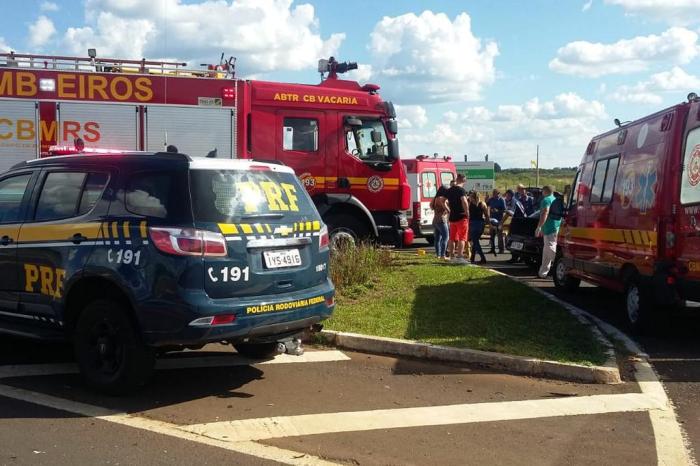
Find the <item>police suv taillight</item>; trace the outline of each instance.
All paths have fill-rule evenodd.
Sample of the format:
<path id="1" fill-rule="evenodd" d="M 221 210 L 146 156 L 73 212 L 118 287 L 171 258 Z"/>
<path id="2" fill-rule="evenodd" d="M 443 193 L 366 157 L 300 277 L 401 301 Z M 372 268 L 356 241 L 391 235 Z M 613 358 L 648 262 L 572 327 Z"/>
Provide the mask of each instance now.
<path id="1" fill-rule="evenodd" d="M 149 235 L 151 240 L 158 250 L 164 253 L 173 255 L 184 256 L 219 257 L 227 256 L 226 240 L 222 234 L 209 231 L 183 228 L 149 227 Z"/>
<path id="2" fill-rule="evenodd" d="M 324 225 L 320 231 L 319 238 L 319 252 L 322 252 L 328 250 L 330 242 L 328 229 L 326 225 Z"/>

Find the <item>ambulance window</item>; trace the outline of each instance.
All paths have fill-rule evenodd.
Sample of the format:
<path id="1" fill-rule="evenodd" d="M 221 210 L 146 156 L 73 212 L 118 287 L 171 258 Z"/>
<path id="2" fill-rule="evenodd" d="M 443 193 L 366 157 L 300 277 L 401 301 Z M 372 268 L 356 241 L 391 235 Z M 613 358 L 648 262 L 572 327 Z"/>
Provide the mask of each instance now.
<path id="1" fill-rule="evenodd" d="M 440 177 L 441 181 L 441 185 L 444 185 L 449 186 L 451 181 L 454 179 L 454 174 L 450 172 L 441 172 Z"/>
<path id="2" fill-rule="evenodd" d="M 688 134 L 685 147 L 684 162 L 681 184 L 681 203 L 684 204 L 700 203 L 700 126 L 690 131 Z"/>
<path id="3" fill-rule="evenodd" d="M 423 198 L 434 198 L 437 192 L 436 182 L 436 174 L 433 172 L 422 172 L 421 177 Z"/>
<path id="4" fill-rule="evenodd" d="M 107 183 L 108 177 L 107 173 L 90 173 L 86 181 L 83 191 L 78 212 L 78 215 L 83 215 L 89 212 L 94 206 L 100 198 Z"/>
<path id="5" fill-rule="evenodd" d="M 42 188 L 37 205 L 34 217 L 34 221 L 47 221 L 67 218 L 75 216 L 77 211 L 78 205 L 81 195 L 84 182 L 87 175 L 86 173 L 72 172 L 52 172 L 47 175 Z"/>
<path id="6" fill-rule="evenodd" d="M 612 198 L 617 171 L 619 163 L 619 157 L 609 158 L 610 159 L 599 160 L 596 164 L 593 177 L 593 183 L 591 188 L 590 203 L 608 203 Z"/>
<path id="7" fill-rule="evenodd" d="M 603 193 L 601 201 L 606 203 L 610 201 L 613 197 L 615 181 L 618 169 L 619 162 L 619 158 L 615 157 L 616 158 L 609 159 L 605 182 Z"/>
<path id="8" fill-rule="evenodd" d="M 18 221 L 20 212 L 21 203 L 25 193 L 28 183 L 31 178 L 32 174 L 25 174 L 14 176 L 0 181 L 0 223 L 13 223 Z"/>
<path id="9" fill-rule="evenodd" d="M 576 205 L 577 205 L 580 187 L 580 180 L 582 172 L 578 171 L 574 179 L 572 186 L 572 192 L 570 196 L 568 207 L 569 210 L 575 209 Z"/>
<path id="10" fill-rule="evenodd" d="M 283 125 L 283 151 L 317 152 L 318 148 L 318 120 L 305 118 L 295 118 L 285 117 Z"/>

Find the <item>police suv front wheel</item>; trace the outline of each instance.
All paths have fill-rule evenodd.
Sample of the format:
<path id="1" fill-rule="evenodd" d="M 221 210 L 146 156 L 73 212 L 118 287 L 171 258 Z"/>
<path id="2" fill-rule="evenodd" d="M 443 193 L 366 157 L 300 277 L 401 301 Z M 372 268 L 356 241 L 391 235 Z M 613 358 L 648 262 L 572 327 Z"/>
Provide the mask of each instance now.
<path id="1" fill-rule="evenodd" d="M 111 394 L 127 393 L 145 384 L 153 371 L 155 362 L 155 352 L 141 341 L 134 326 L 122 305 L 109 300 L 96 300 L 87 305 L 79 317 L 74 335 L 74 351 L 82 376 L 90 387 Z"/>

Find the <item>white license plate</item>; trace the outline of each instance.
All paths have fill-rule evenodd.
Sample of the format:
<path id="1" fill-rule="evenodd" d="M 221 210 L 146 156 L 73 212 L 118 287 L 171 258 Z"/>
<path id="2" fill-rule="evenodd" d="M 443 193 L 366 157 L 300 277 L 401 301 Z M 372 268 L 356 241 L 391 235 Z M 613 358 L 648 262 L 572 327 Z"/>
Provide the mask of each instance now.
<path id="1" fill-rule="evenodd" d="M 516 241 L 512 241 L 510 247 L 512 248 L 510 249 L 518 250 L 522 250 L 524 245 L 522 242 Z"/>
<path id="2" fill-rule="evenodd" d="M 293 267 L 300 266 L 302 262 L 299 250 L 297 249 L 291 249 L 289 250 L 263 251 L 263 254 L 266 267 L 270 269 L 276 268 Z"/>

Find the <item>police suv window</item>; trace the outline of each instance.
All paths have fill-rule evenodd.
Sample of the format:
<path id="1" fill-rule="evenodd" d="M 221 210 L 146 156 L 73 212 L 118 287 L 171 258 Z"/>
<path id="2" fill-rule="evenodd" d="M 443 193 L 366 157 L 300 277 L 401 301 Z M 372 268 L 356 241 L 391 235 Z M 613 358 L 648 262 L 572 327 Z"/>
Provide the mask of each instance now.
<path id="1" fill-rule="evenodd" d="M 612 198 L 617 171 L 619 163 L 619 157 L 609 158 L 610 159 L 599 160 L 596 164 L 593 177 L 593 183 L 591 188 L 590 203 L 608 203 Z"/>
<path id="2" fill-rule="evenodd" d="M 437 184 L 436 174 L 433 172 L 424 172 L 421 174 L 422 182 L 423 197 L 428 198 L 436 197 L 435 196 L 437 192 L 436 182 Z"/>
<path id="3" fill-rule="evenodd" d="M 687 137 L 684 158 L 684 168 L 682 173 L 681 190 L 681 204 L 688 204 L 700 202 L 700 126 L 690 131 Z"/>
<path id="4" fill-rule="evenodd" d="M 94 206 L 100 198 L 108 181 L 108 175 L 105 173 L 90 173 L 88 176 L 84 186 L 78 211 L 78 215 L 83 215 L 89 212 Z"/>
<path id="5" fill-rule="evenodd" d="M 19 221 L 20 207 L 28 183 L 31 178 L 32 174 L 25 174 L 14 176 L 0 181 L 0 223 L 13 223 Z"/>
<path id="6" fill-rule="evenodd" d="M 78 208 L 78 204 L 81 197 L 84 182 L 87 174 L 83 172 L 50 172 L 46 177 L 38 200 L 34 217 L 34 221 L 45 221 L 69 218 L 75 216 Z"/>
<path id="7" fill-rule="evenodd" d="M 288 151 L 315 152 L 318 150 L 318 120 L 306 118 L 297 118 L 285 117 L 283 125 L 283 150 Z"/>
<path id="8" fill-rule="evenodd" d="M 165 172 L 143 172 L 130 175 L 125 197 L 125 205 L 127 210 L 132 213 L 149 217 L 168 219 L 181 218 L 186 204 L 186 199 L 183 194 L 186 190 L 187 183 L 185 179 L 177 173 Z"/>

